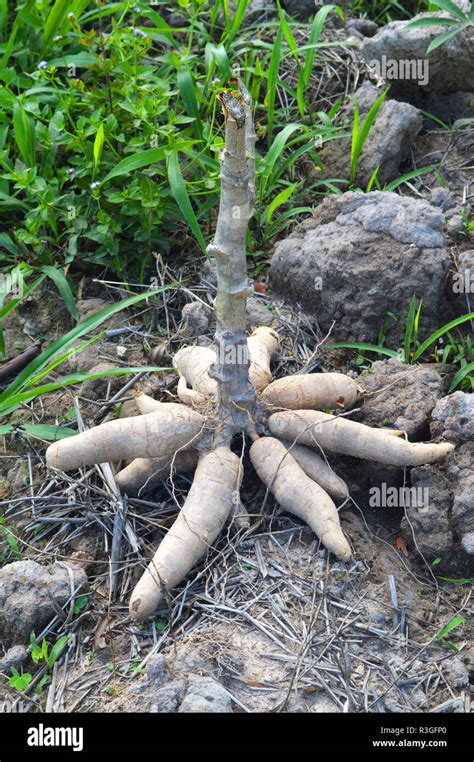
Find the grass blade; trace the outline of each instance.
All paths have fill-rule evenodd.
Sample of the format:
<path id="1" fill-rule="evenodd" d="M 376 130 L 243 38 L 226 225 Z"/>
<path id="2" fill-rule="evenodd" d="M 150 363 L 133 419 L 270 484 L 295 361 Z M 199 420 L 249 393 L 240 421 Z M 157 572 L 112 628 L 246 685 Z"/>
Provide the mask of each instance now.
<path id="1" fill-rule="evenodd" d="M 471 362 L 462 367 L 455 375 L 452 380 L 448 393 L 453 392 L 462 381 L 468 376 L 470 376 L 471 373 L 474 374 L 474 362 Z M 474 387 L 474 376 L 470 378 L 471 382 L 471 387 Z"/>
<path id="2" fill-rule="evenodd" d="M 177 152 L 169 152 L 167 164 L 168 178 L 172 194 L 187 223 L 193 232 L 203 252 L 206 250 L 206 244 L 197 220 L 189 198 L 185 182 L 182 175 Z"/>
<path id="3" fill-rule="evenodd" d="M 431 4 L 452 15 L 458 17 L 461 21 L 465 21 L 467 17 L 466 16 L 458 5 L 451 0 L 430 0 Z"/>
<path id="4" fill-rule="evenodd" d="M 70 0 L 56 0 L 47 18 L 44 30 L 42 49 L 43 53 L 48 49 L 50 43 L 59 30 L 69 11 Z"/>
<path id="5" fill-rule="evenodd" d="M 35 133 L 33 121 L 24 108 L 20 101 L 16 100 L 13 110 L 13 127 L 15 140 L 22 159 L 26 166 L 31 168 L 35 166 Z"/>
<path id="6" fill-rule="evenodd" d="M 189 70 L 185 68 L 181 68 L 178 72 L 177 77 L 178 85 L 184 104 L 186 112 L 188 116 L 194 118 L 193 129 L 196 136 L 199 140 L 202 140 L 202 125 L 199 110 L 198 101 L 196 95 L 196 87 L 191 74 Z"/>
<path id="7" fill-rule="evenodd" d="M 404 345 L 404 360 L 405 364 L 410 364 L 410 352 L 413 334 L 415 317 L 417 305 L 417 298 L 415 294 L 412 297 L 409 309 L 407 321 L 405 330 Z"/>
<path id="8" fill-rule="evenodd" d="M 446 324 L 430 335 L 420 346 L 414 353 L 413 358 L 413 362 L 416 362 L 421 355 L 436 341 L 450 330 L 466 322 L 474 319 L 474 312 L 460 317 Z"/>
<path id="9" fill-rule="evenodd" d="M 439 47 L 453 37 L 460 31 L 460 27 L 456 26 L 455 28 L 436 37 L 430 44 L 427 49 L 427 53 L 428 55 L 433 51 Z"/>
<path id="10" fill-rule="evenodd" d="M 65 350 L 75 341 L 82 336 L 98 327 L 102 323 L 114 314 L 135 304 L 172 287 L 177 284 L 171 284 L 145 293 L 138 294 L 106 307 L 90 316 L 77 325 L 69 332 L 55 341 L 25 367 L 21 372 L 0 395 L 0 404 L 5 402 L 10 397 L 21 389 L 33 374 L 42 370 L 51 359 L 58 353 Z"/>
<path id="11" fill-rule="evenodd" d="M 271 145 L 273 136 L 273 130 L 276 92 L 281 55 L 282 41 L 282 28 L 280 24 L 274 43 L 267 76 L 267 93 L 264 101 L 267 111 L 267 119 L 268 145 Z"/>
<path id="12" fill-rule="evenodd" d="M 327 349 L 343 348 L 354 349 L 361 351 L 367 351 L 374 352 L 391 357 L 399 358 L 399 353 L 394 350 L 391 350 L 381 345 L 373 345 L 364 343 L 352 342 L 339 342 L 327 345 L 326 346 Z"/>
<path id="13" fill-rule="evenodd" d="M 46 273 L 47 277 L 51 279 L 56 286 L 68 310 L 75 321 L 79 321 L 79 316 L 74 296 L 67 278 L 62 269 L 48 265 L 42 265 L 39 271 Z"/>

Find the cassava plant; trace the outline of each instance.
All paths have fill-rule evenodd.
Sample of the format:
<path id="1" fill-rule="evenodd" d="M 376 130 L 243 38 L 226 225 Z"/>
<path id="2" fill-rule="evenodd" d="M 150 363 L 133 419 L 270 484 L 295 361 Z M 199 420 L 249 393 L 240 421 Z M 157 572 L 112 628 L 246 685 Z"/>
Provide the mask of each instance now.
<path id="1" fill-rule="evenodd" d="M 359 391 L 354 380 L 340 373 L 298 375 L 271 382 L 270 360 L 278 351 L 278 334 L 269 327 L 259 327 L 248 339 L 246 333 L 246 301 L 251 291 L 246 266 L 246 232 L 254 204 L 255 182 L 255 137 L 250 95 L 238 79 L 236 89 L 220 94 L 225 118 L 225 144 L 221 156 L 221 185 L 220 206 L 214 239 L 207 252 L 216 261 L 217 279 L 215 349 L 196 346 L 183 347 L 175 356 L 174 365 L 180 375 L 177 391 L 180 403 L 161 403 L 143 394 L 136 395 L 140 416 L 111 421 L 51 445 L 47 451 L 48 466 L 64 470 L 105 462 L 132 461 L 116 475 L 121 491 L 132 495 L 147 482 L 164 479 L 173 470 L 189 472 L 195 469 L 193 482 L 182 509 L 135 588 L 130 601 L 130 615 L 137 621 L 152 615 L 162 600 L 186 575 L 215 542 L 229 515 L 245 517 L 239 494 L 243 468 L 242 459 L 232 449 L 238 436 L 251 441 L 249 457 L 258 475 L 282 507 L 306 521 L 329 550 L 346 562 L 353 554 L 341 527 L 335 500 L 342 502 L 349 496 L 346 484 L 332 471 L 323 455 L 325 449 L 395 465 L 418 465 L 435 461 L 449 454 L 452 444 L 412 444 L 388 431 L 374 429 L 318 410 L 339 409 L 355 404 Z"/>

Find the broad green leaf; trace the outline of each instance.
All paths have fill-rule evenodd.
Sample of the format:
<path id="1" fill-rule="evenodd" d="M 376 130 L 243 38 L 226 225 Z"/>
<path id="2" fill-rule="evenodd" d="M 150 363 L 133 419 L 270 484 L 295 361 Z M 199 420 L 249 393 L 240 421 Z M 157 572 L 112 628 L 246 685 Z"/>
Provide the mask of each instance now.
<path id="1" fill-rule="evenodd" d="M 273 168 L 284 150 L 289 137 L 297 130 L 301 129 L 301 125 L 297 123 L 290 123 L 279 132 L 275 138 L 265 158 L 262 163 L 263 170 L 259 179 L 260 187 L 259 194 L 261 199 L 263 199 L 267 185 L 272 173 Z"/>
<path id="2" fill-rule="evenodd" d="M 407 28 L 413 28 L 431 26 L 437 25 L 450 26 L 457 23 L 454 19 L 448 18 L 441 18 L 433 16 L 415 19 L 407 24 Z"/>
<path id="3" fill-rule="evenodd" d="M 436 165 L 432 165 L 417 169 L 407 173 L 387 184 L 383 188 L 384 192 L 393 191 L 402 184 L 411 180 L 419 176 L 423 175 L 432 171 L 436 168 Z"/>
<path id="4" fill-rule="evenodd" d="M 144 366 L 140 367 L 130 367 L 116 368 L 105 370 L 95 373 L 82 372 L 61 377 L 56 381 L 38 386 L 31 387 L 31 385 L 24 391 L 10 395 L 5 402 L 0 401 L 0 415 L 7 415 L 22 404 L 29 402 L 39 396 L 54 391 L 89 380 L 100 378 L 162 371 L 167 369 L 153 366 Z"/>
<path id="5" fill-rule="evenodd" d="M 281 55 L 282 41 L 282 28 L 280 24 L 274 43 L 270 60 L 269 68 L 267 74 L 267 91 L 264 103 L 266 107 L 267 117 L 268 145 L 272 143 L 276 92 Z"/>
<path id="6" fill-rule="evenodd" d="M 94 171 L 96 170 L 100 161 L 102 154 L 104 143 L 105 136 L 104 133 L 104 125 L 100 124 L 95 137 L 93 149 L 94 167 Z"/>
<path id="7" fill-rule="evenodd" d="M 186 68 L 182 68 L 178 72 L 177 76 L 180 93 L 184 103 L 185 109 L 187 114 L 194 119 L 192 126 L 196 136 L 200 141 L 202 138 L 202 125 L 199 110 L 198 102 L 196 94 L 197 88 L 195 84 L 190 71 Z"/>
<path id="8" fill-rule="evenodd" d="M 47 664 L 51 669 L 59 657 L 61 651 L 66 644 L 68 640 L 69 635 L 64 635 L 58 639 L 58 640 L 54 645 L 51 650 L 47 658 Z"/>
<path id="9" fill-rule="evenodd" d="M 417 299 L 416 295 L 413 295 L 411 301 L 408 314 L 407 322 L 405 330 L 404 347 L 404 353 L 405 363 L 409 365 L 410 359 L 410 353 L 413 334 L 415 317 L 417 306 Z"/>
<path id="10" fill-rule="evenodd" d="M 57 68 L 68 68 L 72 66 L 80 68 L 86 68 L 90 66 L 97 65 L 98 63 L 97 57 L 85 51 L 74 54 L 66 54 L 62 57 L 58 57 L 48 61 L 49 66 Z"/>
<path id="11" fill-rule="evenodd" d="M 151 165 L 165 159 L 165 147 L 148 149 L 127 157 L 121 160 L 105 177 L 101 182 L 103 184 L 115 177 L 126 175 L 134 171 Z"/>

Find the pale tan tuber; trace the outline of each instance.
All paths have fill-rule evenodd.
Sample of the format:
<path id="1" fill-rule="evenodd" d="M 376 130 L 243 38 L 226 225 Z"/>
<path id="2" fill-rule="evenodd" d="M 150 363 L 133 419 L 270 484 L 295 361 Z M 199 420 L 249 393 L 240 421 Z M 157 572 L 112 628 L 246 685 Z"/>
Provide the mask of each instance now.
<path id="1" fill-rule="evenodd" d="M 273 329 L 263 326 L 256 329 L 247 340 L 250 363 L 249 372 L 249 379 L 254 388 L 258 391 L 262 391 L 270 382 L 272 377 L 270 366 L 271 360 L 277 351 L 279 344 L 279 338 L 277 333 Z"/>
<path id="2" fill-rule="evenodd" d="M 336 453 L 350 455 L 359 458 L 397 466 L 414 466 L 432 463 L 445 457 L 454 449 L 454 445 L 447 443 L 412 443 L 384 431 L 372 428 L 341 416 L 337 417 L 318 411 L 304 410 L 300 411 L 286 411 L 273 414 L 269 419 L 269 430 L 276 436 L 310 446 L 318 446 Z"/>
<path id="3" fill-rule="evenodd" d="M 176 403 L 166 403 L 161 410 L 146 415 L 109 421 L 75 436 L 60 440 L 49 446 L 46 452 L 47 465 L 53 468 L 67 470 L 97 463 L 112 462 L 140 457 L 147 458 L 171 456 L 179 449 L 190 446 L 203 430 L 205 419 L 199 413 Z"/>
<path id="4" fill-rule="evenodd" d="M 178 384 L 178 395 L 183 404 L 199 404 L 216 397 L 218 388 L 217 383 L 209 374 L 209 369 L 216 363 L 216 353 L 210 347 L 188 346 L 179 350 L 173 359 L 173 366 L 177 369 L 180 376 Z"/>
<path id="5" fill-rule="evenodd" d="M 319 455 L 309 448 L 298 444 L 293 444 L 288 440 L 281 440 L 298 464 L 308 476 L 327 492 L 330 496 L 336 500 L 346 500 L 349 495 L 349 490 L 347 484 L 336 474 L 328 463 Z"/>
<path id="6" fill-rule="evenodd" d="M 240 459 L 226 447 L 219 447 L 202 457 L 197 467 L 193 482 L 183 507 L 174 523 L 162 541 L 152 560 L 135 588 L 130 601 L 130 614 L 136 620 L 141 620 L 151 615 L 156 609 L 165 594 L 178 584 L 211 547 L 224 525 L 233 505 L 239 505 L 240 468 Z"/>
<path id="7" fill-rule="evenodd" d="M 341 373 L 317 373 L 310 374 L 287 376 L 273 382 L 263 391 L 262 398 L 270 405 L 277 407 L 299 410 L 306 409 L 342 408 L 354 405 L 358 397 L 358 387 L 353 379 Z"/>
<path id="8" fill-rule="evenodd" d="M 172 471 L 178 474 L 191 474 L 197 465 L 198 457 L 197 451 L 193 449 L 179 451 L 173 458 L 168 455 L 160 458 L 136 458 L 128 465 L 119 471 L 115 476 L 116 482 L 122 494 L 126 494 L 132 497 L 139 496 L 145 489 L 149 491 L 168 478 Z"/>
<path id="9" fill-rule="evenodd" d="M 307 475 L 281 442 L 271 436 L 255 440 L 250 449 L 250 457 L 253 465 L 262 481 L 274 495 L 278 503 L 286 510 L 293 513 L 307 523 L 325 546 L 339 558 L 347 562 L 352 556 L 350 547 L 342 531 L 336 506 L 327 493 Z"/>

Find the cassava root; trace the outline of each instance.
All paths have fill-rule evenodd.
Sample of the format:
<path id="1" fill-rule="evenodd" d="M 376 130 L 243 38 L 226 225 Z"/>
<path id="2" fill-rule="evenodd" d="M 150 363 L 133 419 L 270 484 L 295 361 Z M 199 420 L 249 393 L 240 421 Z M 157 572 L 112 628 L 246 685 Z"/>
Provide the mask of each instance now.
<path id="1" fill-rule="evenodd" d="M 172 457 L 177 450 L 190 446 L 201 433 L 205 424 L 205 418 L 195 411 L 174 403 L 166 403 L 161 410 L 141 416 L 112 420 L 72 437 L 60 440 L 49 447 L 46 453 L 47 466 L 58 469 L 68 470 L 98 463 L 111 462 L 135 458 Z"/>
<path id="2" fill-rule="evenodd" d="M 277 412 L 269 417 L 269 428 L 273 435 L 312 447 L 319 446 L 330 451 L 363 459 L 396 466 L 414 466 L 432 463 L 445 457 L 454 449 L 454 445 L 447 443 L 412 443 L 387 433 L 347 419 L 341 416 L 337 417 L 318 411 L 308 410 Z"/>
<path id="3" fill-rule="evenodd" d="M 342 531 L 336 506 L 327 493 L 306 474 L 283 444 L 275 438 L 265 437 L 255 441 L 250 448 L 250 457 L 256 471 L 263 482 L 274 495 L 277 501 L 282 507 L 305 521 L 320 539 L 322 543 L 340 559 L 348 561 L 352 555 L 349 545 Z"/>
<path id="4" fill-rule="evenodd" d="M 201 458 L 196 470 L 193 482 L 183 507 L 174 523 L 162 541 L 152 560 L 136 586 L 130 601 L 130 615 L 137 621 L 143 620 L 154 612 L 164 596 L 182 580 L 202 556 L 206 554 L 218 536 L 234 504 L 239 506 L 240 466 L 240 459 L 226 447 L 219 447 Z"/>
<path id="5" fill-rule="evenodd" d="M 301 375 L 287 376 L 272 382 L 263 392 L 262 397 L 266 402 L 275 407 L 286 408 L 298 410 L 307 409 L 339 408 L 350 407 L 358 400 L 358 387 L 353 379 L 341 373 L 315 373 Z"/>

